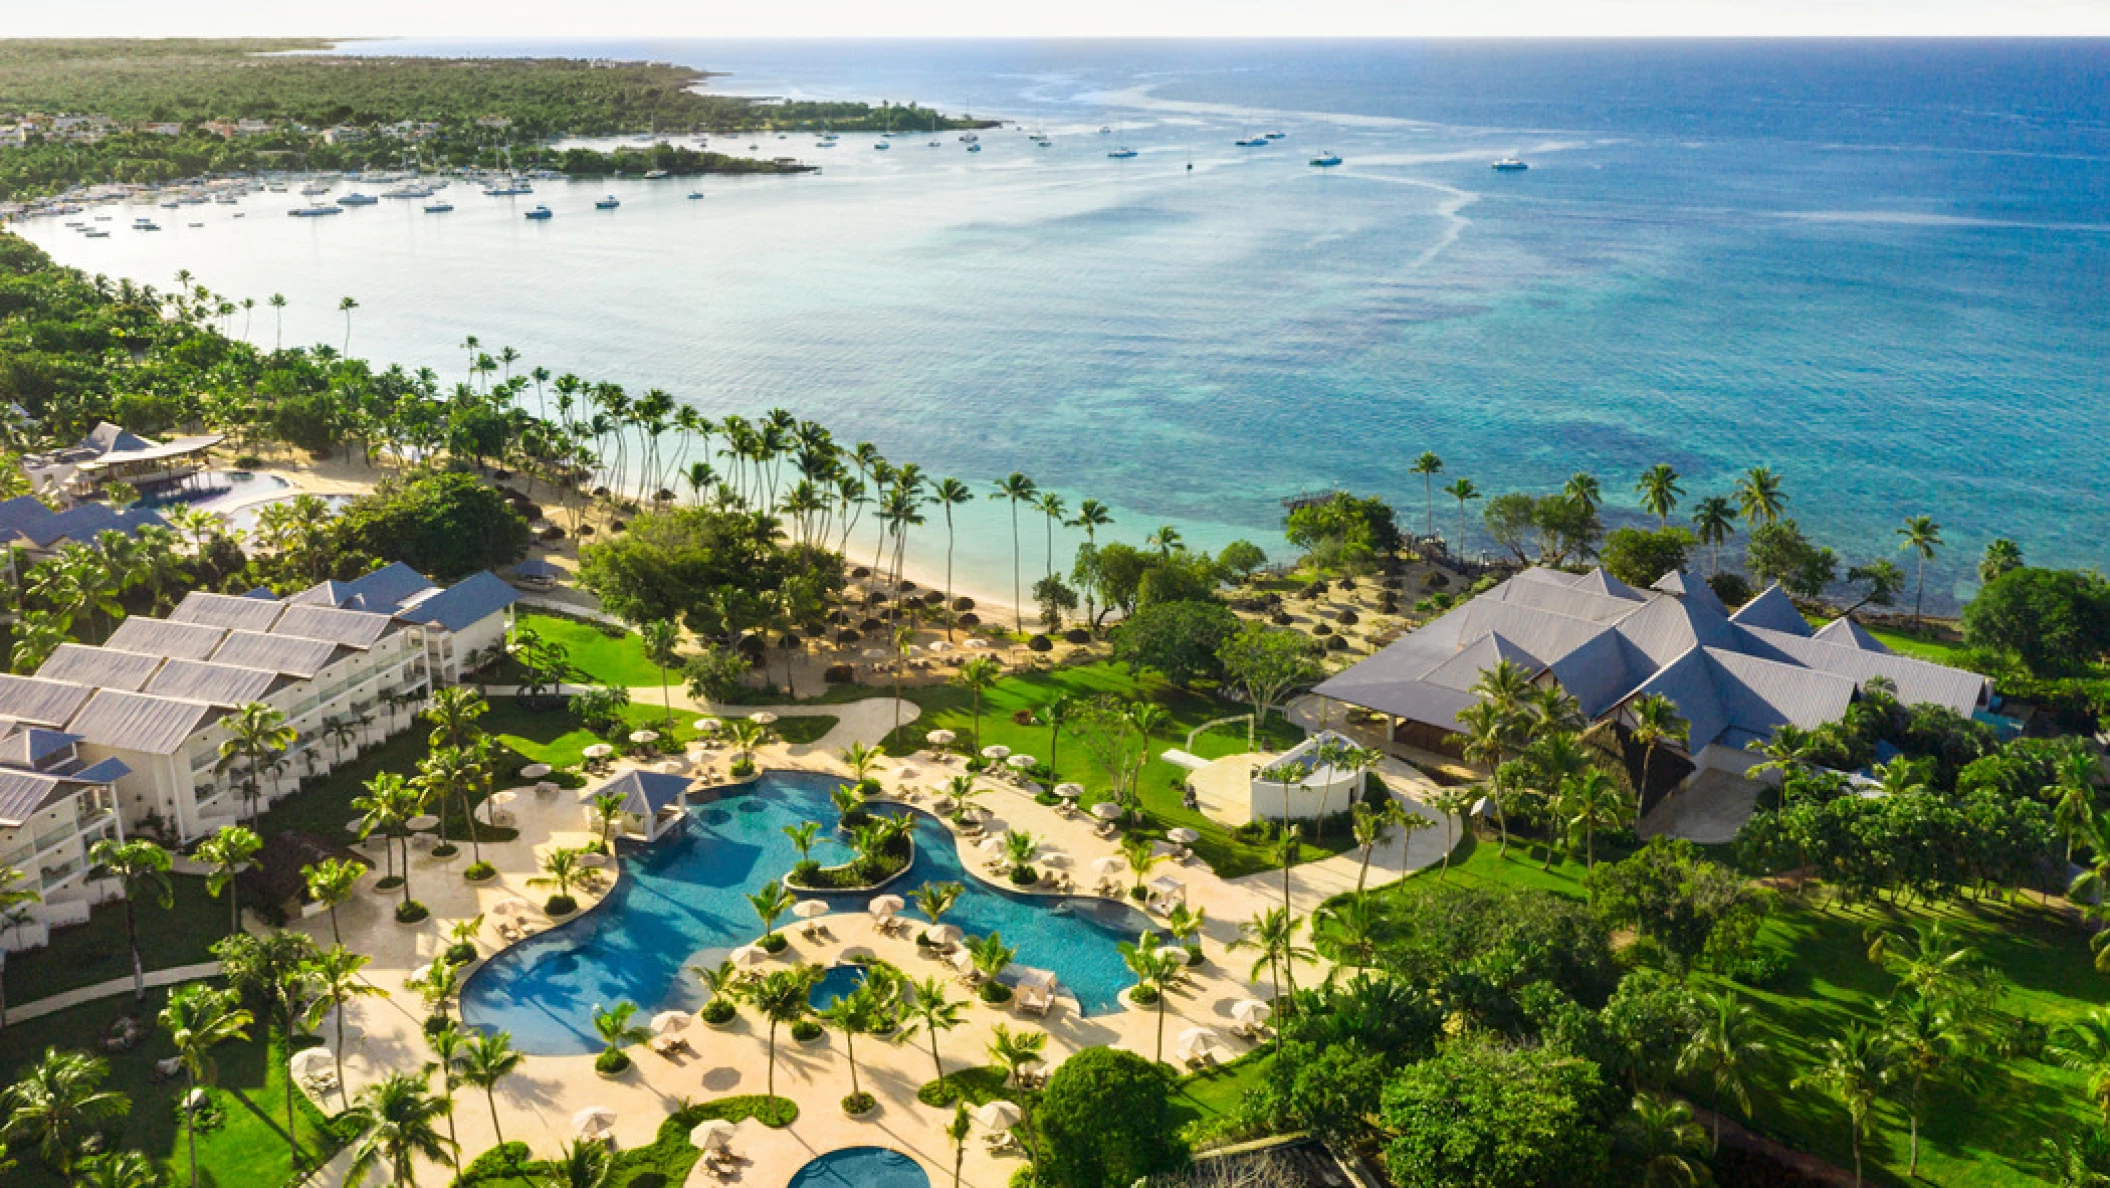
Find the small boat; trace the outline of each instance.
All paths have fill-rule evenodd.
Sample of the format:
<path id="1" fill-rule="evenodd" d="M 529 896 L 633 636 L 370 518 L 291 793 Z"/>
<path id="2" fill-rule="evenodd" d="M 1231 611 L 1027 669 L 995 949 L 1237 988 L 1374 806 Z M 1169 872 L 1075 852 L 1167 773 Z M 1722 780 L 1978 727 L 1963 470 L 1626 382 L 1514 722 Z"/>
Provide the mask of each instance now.
<path id="1" fill-rule="evenodd" d="M 705 196 L 704 192 L 700 191 L 693 191 L 687 194 L 687 200 L 702 200 Z"/>
<path id="2" fill-rule="evenodd" d="M 1528 170 L 1529 166 L 1525 161 L 1514 157 L 1506 157 L 1493 162 L 1492 167 L 1495 171 L 1504 172 L 1519 172 Z"/>
<path id="3" fill-rule="evenodd" d="M 1241 147 L 1265 147 L 1272 143 L 1262 136 L 1253 136 L 1234 141 L 1234 145 Z"/>
<path id="4" fill-rule="evenodd" d="M 340 214 L 343 208 L 333 205 L 318 205 L 295 208 L 288 211 L 289 217 L 317 217 Z"/>
<path id="5" fill-rule="evenodd" d="M 891 148 L 890 142 L 882 140 L 875 143 L 873 147 L 877 151 L 885 151 Z"/>
<path id="6" fill-rule="evenodd" d="M 186 224 L 190 228 L 202 228 L 205 224 L 202 222 L 190 222 Z"/>
<path id="7" fill-rule="evenodd" d="M 157 231 L 161 230 L 160 226 L 153 222 L 146 220 L 140 220 L 134 223 L 134 229 L 142 231 Z"/>
<path id="8" fill-rule="evenodd" d="M 1342 159 L 1338 154 L 1328 151 L 1309 160 L 1311 166 L 1324 168 L 1337 166 L 1342 163 Z"/>
<path id="9" fill-rule="evenodd" d="M 1111 151 L 1107 154 L 1109 158 L 1118 159 L 1128 159 L 1135 158 L 1138 154 L 1136 150 L 1123 146 Z"/>
<path id="10" fill-rule="evenodd" d="M 978 153 L 982 151 L 982 146 L 978 143 L 967 145 L 967 152 L 972 153 Z"/>
<path id="11" fill-rule="evenodd" d="M 1283 131 L 1269 131 L 1263 134 L 1264 139 L 1270 141 L 1283 139 L 1286 135 Z"/>
<path id="12" fill-rule="evenodd" d="M 933 139 L 927 142 L 927 147 L 942 147 L 942 142 L 936 139 Z"/>
<path id="13" fill-rule="evenodd" d="M 595 209 L 604 210 L 612 210 L 618 208 L 621 204 L 619 199 L 613 195 L 609 195 L 595 202 Z"/>
<path id="14" fill-rule="evenodd" d="M 107 230 L 97 229 L 89 229 L 83 232 L 84 238 L 108 238 L 110 234 Z"/>
<path id="15" fill-rule="evenodd" d="M 974 143 L 978 141 L 978 136 L 970 132 L 968 133 L 963 133 L 956 138 L 963 143 Z"/>
<path id="16" fill-rule="evenodd" d="M 1099 135 L 1107 135 L 1111 134 L 1112 130 L 1110 126 L 1103 125 L 1097 130 Z"/>
<path id="17" fill-rule="evenodd" d="M 654 180 L 663 179 L 669 176 L 668 171 L 663 169 L 656 169 L 645 172 L 643 176 L 645 180 Z"/>
<path id="18" fill-rule="evenodd" d="M 525 218 L 531 220 L 547 220 L 553 217 L 553 213 L 545 205 L 537 205 L 525 213 Z"/>
<path id="19" fill-rule="evenodd" d="M 751 142 L 747 147 L 749 151 L 758 151 L 758 143 Z"/>
<path id="20" fill-rule="evenodd" d="M 837 141 L 830 139 L 823 139 L 816 142 L 816 148 L 827 149 L 831 149 L 836 147 Z"/>
<path id="21" fill-rule="evenodd" d="M 453 211 L 454 207 L 451 203 L 443 202 L 427 203 L 423 208 L 424 213 L 448 213 Z"/>
<path id="22" fill-rule="evenodd" d="M 356 206 L 377 205 L 379 200 L 375 197 L 356 192 L 352 192 L 336 200 L 340 206 Z"/>

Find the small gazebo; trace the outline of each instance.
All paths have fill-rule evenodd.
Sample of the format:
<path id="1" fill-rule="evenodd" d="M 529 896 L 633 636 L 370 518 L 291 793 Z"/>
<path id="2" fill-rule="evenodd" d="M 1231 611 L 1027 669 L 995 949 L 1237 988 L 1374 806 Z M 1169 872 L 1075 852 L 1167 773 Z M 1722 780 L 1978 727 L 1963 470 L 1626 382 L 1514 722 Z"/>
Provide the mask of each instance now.
<path id="1" fill-rule="evenodd" d="M 623 797 L 617 829 L 624 835 L 638 837 L 648 842 L 655 840 L 681 821 L 686 794 L 695 781 L 690 776 L 644 770 L 629 770 L 607 781 L 594 790 L 593 797 L 616 792 Z"/>

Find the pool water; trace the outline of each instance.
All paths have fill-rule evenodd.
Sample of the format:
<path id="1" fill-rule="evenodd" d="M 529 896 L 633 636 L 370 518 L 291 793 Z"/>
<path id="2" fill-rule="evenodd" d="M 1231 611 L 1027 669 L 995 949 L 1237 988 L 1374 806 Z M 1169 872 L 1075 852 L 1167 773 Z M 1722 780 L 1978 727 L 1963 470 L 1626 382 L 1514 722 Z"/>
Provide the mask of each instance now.
<path id="1" fill-rule="evenodd" d="M 264 509 L 275 504 L 284 503 L 298 497 L 289 495 L 281 498 L 263 500 L 219 512 L 229 525 L 231 529 L 246 533 L 254 530 Z M 352 502 L 353 496 L 345 494 L 323 494 L 316 496 L 324 502 L 333 514 Z M 207 510 L 221 510 L 206 503 Z"/>
<path id="2" fill-rule="evenodd" d="M 272 491 L 288 489 L 291 485 L 286 479 L 270 474 L 260 474 L 244 470 L 207 470 L 180 482 L 154 485 L 142 491 L 138 506 L 158 509 L 186 503 L 212 511 Z"/>
<path id="3" fill-rule="evenodd" d="M 808 1001 L 816 1012 L 831 1008 L 838 1000 L 855 992 L 863 983 L 864 971 L 854 965 L 839 965 L 828 969 L 810 993 Z"/>
<path id="4" fill-rule="evenodd" d="M 761 927 L 745 895 L 789 871 L 798 855 L 782 828 L 808 819 L 822 823 L 825 837 L 839 822 L 828 793 L 847 782 L 821 773 L 766 772 L 756 783 L 697 797 L 683 826 L 653 844 L 628 851 L 617 887 L 594 909 L 497 954 L 469 978 L 461 996 L 463 1017 L 474 1027 L 511 1032 L 516 1048 L 533 1055 L 579 1054 L 599 1050 L 590 1023 L 592 1008 L 630 1000 L 646 1012 L 700 1007 L 706 995 L 690 964 L 714 965 L 734 948 L 756 939 Z M 888 805 L 879 812 L 909 811 L 915 818 L 916 857 L 909 871 L 885 889 L 903 895 L 926 882 L 959 881 L 966 889 L 944 920 L 975 936 L 999 931 L 1023 964 L 1051 969 L 1089 1015 L 1119 1011 L 1118 994 L 1133 982 L 1115 946 L 1154 926 L 1145 914 L 1127 905 L 1097 898 L 1027 896 L 991 887 L 964 872 L 952 833 L 936 817 Z M 874 892 L 812 895 L 859 916 Z M 812 853 L 822 863 L 842 862 L 851 854 L 848 846 L 826 839 Z M 835 928 L 847 941 L 863 923 L 853 920 Z"/>
<path id="5" fill-rule="evenodd" d="M 786 1188 L 929 1188 L 930 1182 L 926 1172 L 911 1158 L 893 1150 L 877 1147 L 855 1147 L 827 1153 L 809 1162 L 792 1177 Z"/>

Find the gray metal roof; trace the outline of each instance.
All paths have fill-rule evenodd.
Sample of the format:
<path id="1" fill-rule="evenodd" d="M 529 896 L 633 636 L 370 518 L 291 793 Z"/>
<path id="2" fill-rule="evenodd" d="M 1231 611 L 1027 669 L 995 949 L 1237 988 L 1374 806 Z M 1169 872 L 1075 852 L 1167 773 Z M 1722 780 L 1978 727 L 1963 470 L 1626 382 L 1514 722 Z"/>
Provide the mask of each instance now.
<path id="1" fill-rule="evenodd" d="M 1683 601 L 1698 608 L 1708 608 L 1725 619 L 1729 613 L 1706 580 L 1682 570 L 1673 570 L 1662 577 L 1653 585 L 1652 589 L 1677 596 Z"/>
<path id="2" fill-rule="evenodd" d="M 277 672 L 187 660 L 169 660 L 142 691 L 152 695 L 200 702 L 230 708 L 256 701 L 284 685 L 286 678 Z"/>
<path id="3" fill-rule="evenodd" d="M 329 641 L 251 631 L 231 631 L 212 658 L 215 663 L 243 668 L 273 671 L 304 678 L 311 677 L 328 665 L 339 653 L 339 646 Z"/>
<path id="4" fill-rule="evenodd" d="M 474 575 L 443 591 L 413 600 L 398 611 L 398 617 L 418 624 L 436 624 L 443 630 L 457 632 L 500 612 L 520 600 L 520 592 L 488 571 Z"/>
<path id="5" fill-rule="evenodd" d="M 1966 716 L 1986 703 L 1991 693 L 1990 681 L 1978 674 L 1887 652 L 1874 652 L 1760 628 L 1745 628 L 1745 634 L 1754 642 L 1744 650 L 1764 657 L 1797 664 L 1847 678 L 1860 685 L 1877 676 L 1888 678 L 1897 688 L 1897 698 L 1904 704 L 1936 703 Z"/>
<path id="6" fill-rule="evenodd" d="M 0 827 L 14 828 L 22 825 L 34 814 L 61 797 L 72 793 L 78 786 L 40 773 L 0 767 Z"/>
<path id="7" fill-rule="evenodd" d="M 198 623 L 238 630 L 268 631 L 283 611 L 280 603 L 241 596 L 215 594 L 195 590 L 186 596 L 168 617 L 174 622 Z"/>
<path id="8" fill-rule="evenodd" d="M 388 615 L 310 605 L 287 606 L 283 614 L 271 629 L 272 634 L 327 641 L 360 650 L 367 649 L 397 626 Z"/>
<path id="9" fill-rule="evenodd" d="M 106 690 L 97 692 L 68 726 L 69 731 L 81 737 L 85 742 L 111 748 L 160 755 L 176 754 L 190 736 L 222 715 L 220 710 L 202 704 L 134 693 Z"/>
<path id="10" fill-rule="evenodd" d="M 1811 638 L 1819 641 L 1873 652 L 1890 653 L 1891 649 L 1848 617 L 1842 617 L 1817 630 Z"/>
<path id="11" fill-rule="evenodd" d="M 142 616 L 131 616 L 122 621 L 103 646 L 130 652 L 193 660 L 206 660 L 221 644 L 227 633 L 226 628 L 194 623 L 182 623 Z"/>
<path id="12" fill-rule="evenodd" d="M 63 728 L 96 690 L 73 683 L 0 673 L 0 718 L 54 728 Z"/>
<path id="13" fill-rule="evenodd" d="M 695 781 L 689 776 L 633 769 L 611 779 L 595 789 L 596 794 L 621 793 L 624 797 L 624 811 L 649 818 L 660 810 L 680 803 L 681 796 Z"/>
<path id="14" fill-rule="evenodd" d="M 1776 584 L 1772 584 L 1746 603 L 1730 616 L 1730 621 L 1742 626 L 1755 627 L 1807 637 L 1812 634 L 1808 623 L 1794 605 L 1791 598 Z"/>
<path id="15" fill-rule="evenodd" d="M 143 688 L 163 662 L 163 657 L 68 643 L 60 645 L 39 669 L 36 675 L 45 679 L 64 681 L 106 689 L 118 689 L 136 692 Z"/>

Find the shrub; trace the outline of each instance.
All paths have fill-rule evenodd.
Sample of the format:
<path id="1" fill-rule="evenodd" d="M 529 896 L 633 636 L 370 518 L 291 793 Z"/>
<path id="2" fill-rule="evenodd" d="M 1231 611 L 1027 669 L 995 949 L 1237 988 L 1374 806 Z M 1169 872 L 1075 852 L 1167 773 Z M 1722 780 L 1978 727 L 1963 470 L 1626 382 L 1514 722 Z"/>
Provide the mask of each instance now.
<path id="1" fill-rule="evenodd" d="M 789 945 L 788 938 L 781 932 L 771 932 L 756 942 L 764 951 L 773 955 L 783 952 Z"/>
<path id="2" fill-rule="evenodd" d="M 1111 1184 L 1126 1185 L 1185 1165 L 1188 1153 L 1171 1113 L 1168 1082 L 1150 1062 L 1134 1053 L 1089 1047 L 1064 1061 L 1050 1078 L 1041 1103 L 1038 1126 L 1047 1149 L 1041 1167 L 1044 1182 L 1054 1188 L 1098 1188 Z"/>
<path id="3" fill-rule="evenodd" d="M 374 887 L 375 891 L 391 891 L 400 888 L 405 881 L 401 876 L 393 875 L 387 875 L 375 882 Z"/>
<path id="4" fill-rule="evenodd" d="M 1091 638 L 1090 632 L 1082 628 L 1074 628 L 1065 632 L 1063 636 L 1065 642 L 1075 645 L 1089 644 Z"/>
<path id="5" fill-rule="evenodd" d="M 631 1059 L 626 1053 L 619 1050 L 609 1050 L 601 1053 L 594 1061 L 596 1071 L 605 1075 L 617 1075 L 629 1069 L 632 1063 Z"/>
<path id="6" fill-rule="evenodd" d="M 819 1038 L 823 1033 L 823 1027 L 818 1023 L 810 1019 L 800 1019 L 793 1024 L 789 1033 L 796 1042 L 809 1043 Z"/>
<path id="7" fill-rule="evenodd" d="M 464 872 L 465 879 L 474 882 L 483 882 L 495 877 L 497 873 L 495 866 L 487 861 L 479 861 L 466 868 Z"/>
<path id="8" fill-rule="evenodd" d="M 561 894 L 554 894 L 545 902 L 544 909 L 546 914 L 552 917 L 566 915 L 576 910 L 577 905 L 576 901 L 572 896 Z"/>
<path id="9" fill-rule="evenodd" d="M 435 845 L 429 852 L 429 856 L 436 859 L 443 859 L 450 858 L 459 852 L 459 847 L 450 841 Z"/>
<path id="10" fill-rule="evenodd" d="M 982 984 L 977 991 L 977 995 L 984 1004 L 1001 1005 L 1010 1001 L 1014 993 L 1010 987 L 998 981 L 991 980 Z"/>
<path id="11" fill-rule="evenodd" d="M 753 759 L 743 758 L 734 762 L 729 769 L 731 777 L 736 780 L 744 780 L 753 776 L 757 769 Z"/>
<path id="12" fill-rule="evenodd" d="M 396 921 L 403 924 L 414 924 L 429 918 L 429 909 L 419 901 L 411 900 L 397 906 L 394 913 Z"/>
<path id="13" fill-rule="evenodd" d="M 824 671 L 823 676 L 824 683 L 835 685 L 852 683 L 855 678 L 855 672 L 851 665 L 844 664 L 829 665 Z"/>
<path id="14" fill-rule="evenodd" d="M 1053 644 L 1049 637 L 1043 634 L 1036 634 L 1029 639 L 1027 645 L 1029 650 L 1038 653 L 1046 653 L 1052 650 Z"/>
<path id="15" fill-rule="evenodd" d="M 460 965 L 476 960 L 480 953 L 473 942 L 464 941 L 449 946 L 445 951 L 444 958 L 449 964 Z"/>
<path id="16" fill-rule="evenodd" d="M 841 1101 L 842 1108 L 847 1115 L 858 1116 L 869 1112 L 876 1107 L 876 1098 L 870 1093 L 861 1091 L 844 1096 Z"/>
<path id="17" fill-rule="evenodd" d="M 1031 886 L 1038 881 L 1038 875 L 1036 870 L 1030 866 L 1013 867 L 1008 876 L 1013 885 L 1023 887 Z"/>
<path id="18" fill-rule="evenodd" d="M 1161 994 L 1154 986 L 1147 984 L 1139 984 L 1130 990 L 1129 997 L 1131 1002 L 1140 1007 L 1155 1006 Z"/>
<path id="19" fill-rule="evenodd" d="M 722 997 L 713 997 L 698 1014 L 706 1023 L 721 1026 L 731 1021 L 738 1014 L 736 1005 L 729 999 Z"/>

